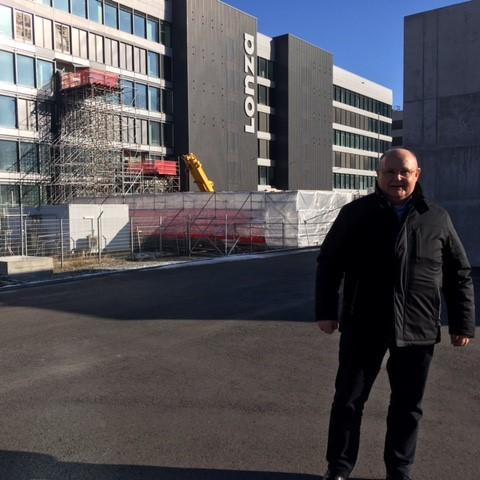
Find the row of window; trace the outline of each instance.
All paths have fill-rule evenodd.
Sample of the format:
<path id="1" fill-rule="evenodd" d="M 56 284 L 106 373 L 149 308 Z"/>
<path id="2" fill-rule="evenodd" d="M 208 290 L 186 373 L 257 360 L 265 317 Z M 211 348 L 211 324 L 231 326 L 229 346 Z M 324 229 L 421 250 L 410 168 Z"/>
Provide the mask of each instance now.
<path id="1" fill-rule="evenodd" d="M 392 117 L 392 106 L 369 97 L 357 93 L 336 85 L 334 85 L 334 89 L 333 96 L 334 100 L 358 108 L 365 110 L 390 118 Z"/>
<path id="2" fill-rule="evenodd" d="M 52 62 L 47 61 L 27 56 L 4 51 L 0 51 L 0 81 L 6 82 L 28 87 L 50 90 L 52 86 L 52 80 L 54 68 Z"/>
<path id="3" fill-rule="evenodd" d="M 274 169 L 273 167 L 263 166 L 258 166 L 258 185 L 273 185 L 274 179 Z"/>
<path id="4" fill-rule="evenodd" d="M 264 78 L 269 79 L 273 81 L 274 79 L 274 62 L 270 60 L 261 57 L 257 57 L 257 75 Z"/>
<path id="5" fill-rule="evenodd" d="M 374 188 L 375 184 L 376 177 L 370 176 L 357 175 L 347 174 L 333 173 L 333 188 L 338 189 L 344 189 L 365 190 Z"/>
<path id="6" fill-rule="evenodd" d="M 171 48 L 171 27 L 169 23 L 158 19 L 144 13 L 119 4 L 111 1 L 93 0 L 40 0 L 45 5 L 50 6 L 73 14 L 80 17 L 87 18 L 95 22 L 159 43 Z"/>
<path id="7" fill-rule="evenodd" d="M 369 131 L 388 136 L 391 136 L 391 124 L 384 122 L 353 112 L 335 107 L 334 110 L 334 122 L 337 123 L 355 128 Z"/>
<path id="8" fill-rule="evenodd" d="M 378 166 L 378 158 L 364 156 L 362 155 L 340 152 L 335 151 L 334 154 L 334 166 L 336 167 L 366 170 L 376 171 Z"/>
<path id="9" fill-rule="evenodd" d="M 164 123 L 153 121 L 148 121 L 143 119 L 131 117 L 121 117 L 121 141 L 125 143 L 149 145 L 154 146 L 163 146 L 167 148 L 173 148 L 173 124 L 169 123 Z M 119 118 L 115 116 L 114 121 L 118 122 Z M 111 140 L 117 140 L 119 139 L 113 138 Z"/>
<path id="10" fill-rule="evenodd" d="M 378 139 L 339 130 L 334 130 L 334 140 L 333 138 L 334 145 L 352 148 L 381 153 L 387 150 L 391 147 L 391 143 Z"/>
<path id="11" fill-rule="evenodd" d="M 130 71 L 158 78 L 163 78 L 168 81 L 172 81 L 172 62 L 170 57 L 150 51 L 89 32 L 65 25 L 55 23 L 55 49 L 76 56 L 100 63 Z"/>
<path id="12" fill-rule="evenodd" d="M 122 101 L 124 105 L 156 112 L 160 112 L 171 115 L 173 114 L 173 91 L 166 89 L 159 89 L 159 88 L 144 84 L 121 79 L 120 83 L 122 88 Z"/>
<path id="13" fill-rule="evenodd" d="M 20 185 L 16 184 L 0 184 L 0 207 L 5 208 L 18 206 L 20 197 Z M 44 187 L 38 185 L 22 185 L 21 192 L 22 190 L 22 204 L 25 206 L 37 207 L 41 205 L 41 199 L 45 197 Z"/>
<path id="14" fill-rule="evenodd" d="M 49 19 L 35 16 L 35 28 L 33 33 L 32 26 L 32 15 L 16 11 L 16 25 L 15 38 L 32 44 L 35 39 L 35 45 L 46 49 L 55 50 L 100 63 L 158 78 L 163 78 L 172 81 L 172 64 L 171 57 L 166 56 L 115 40 L 67 25 L 53 22 Z M 0 6 L 0 33 L 12 37 L 12 26 L 6 24 L 5 19 L 11 19 L 7 12 L 2 12 L 6 7 Z"/>

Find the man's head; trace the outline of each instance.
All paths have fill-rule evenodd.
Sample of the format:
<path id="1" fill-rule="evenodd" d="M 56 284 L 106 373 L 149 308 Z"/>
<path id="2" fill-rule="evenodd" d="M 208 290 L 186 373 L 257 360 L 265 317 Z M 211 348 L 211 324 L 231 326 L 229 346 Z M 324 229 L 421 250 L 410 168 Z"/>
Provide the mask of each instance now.
<path id="1" fill-rule="evenodd" d="M 385 152 L 380 159 L 378 170 L 378 185 L 380 189 L 390 202 L 394 205 L 401 205 L 409 199 L 413 192 L 420 175 L 420 170 L 415 155 L 409 150 L 402 148 L 394 148 Z"/>

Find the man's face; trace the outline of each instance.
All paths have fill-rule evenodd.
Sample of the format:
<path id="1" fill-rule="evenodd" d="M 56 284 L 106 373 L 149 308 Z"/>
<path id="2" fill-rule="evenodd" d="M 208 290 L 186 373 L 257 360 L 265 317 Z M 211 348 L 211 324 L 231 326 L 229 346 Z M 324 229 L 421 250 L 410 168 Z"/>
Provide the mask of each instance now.
<path id="1" fill-rule="evenodd" d="M 382 160 L 379 166 L 378 177 L 378 185 L 380 189 L 393 205 L 399 205 L 405 202 L 412 194 L 420 174 L 420 168 L 418 168 L 417 160 L 413 154 L 407 150 L 398 149 L 391 152 Z"/>

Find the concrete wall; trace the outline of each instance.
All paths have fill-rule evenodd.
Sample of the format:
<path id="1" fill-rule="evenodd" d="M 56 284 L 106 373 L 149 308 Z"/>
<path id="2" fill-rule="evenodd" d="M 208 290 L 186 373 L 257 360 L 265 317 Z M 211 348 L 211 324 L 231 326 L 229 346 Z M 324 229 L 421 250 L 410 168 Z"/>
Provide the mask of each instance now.
<path id="1" fill-rule="evenodd" d="M 257 132 L 245 133 L 245 126 L 248 120 L 244 109 L 245 99 L 245 66 L 244 33 L 250 34 L 256 40 L 257 30 L 256 19 L 217 0 L 174 0 L 174 30 L 175 120 L 176 135 L 175 148 L 177 154 L 192 152 L 198 155 L 209 177 L 215 182 L 217 191 L 228 190 L 257 190 Z M 196 190 L 195 185 L 190 181 L 190 190 Z M 254 59 L 256 72 L 256 53 Z"/>
<path id="2" fill-rule="evenodd" d="M 279 188 L 293 190 L 300 189 L 332 190 L 332 76 L 333 61 L 331 54 L 290 35 L 283 35 L 274 39 L 276 63 L 276 138 L 274 156 L 276 160 L 276 183 Z"/>
<path id="3" fill-rule="evenodd" d="M 404 145 L 411 148 L 418 154 L 422 170 L 422 184 L 427 196 L 447 208 L 463 241 L 472 264 L 480 267 L 480 64 L 477 60 L 480 56 L 480 2 L 473 1 L 404 18 L 405 19 L 404 122 Z"/>

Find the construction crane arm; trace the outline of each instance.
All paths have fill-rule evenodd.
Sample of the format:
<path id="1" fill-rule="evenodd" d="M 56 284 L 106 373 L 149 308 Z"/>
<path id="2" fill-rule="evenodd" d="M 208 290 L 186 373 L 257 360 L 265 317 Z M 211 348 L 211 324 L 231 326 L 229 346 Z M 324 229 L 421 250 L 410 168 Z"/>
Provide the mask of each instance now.
<path id="1" fill-rule="evenodd" d="M 182 159 L 183 159 L 195 182 L 199 188 L 203 192 L 215 192 L 215 186 L 213 181 L 209 179 L 205 172 L 201 163 L 195 154 L 191 153 L 182 155 Z"/>

